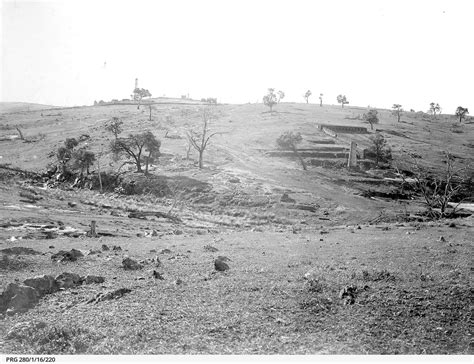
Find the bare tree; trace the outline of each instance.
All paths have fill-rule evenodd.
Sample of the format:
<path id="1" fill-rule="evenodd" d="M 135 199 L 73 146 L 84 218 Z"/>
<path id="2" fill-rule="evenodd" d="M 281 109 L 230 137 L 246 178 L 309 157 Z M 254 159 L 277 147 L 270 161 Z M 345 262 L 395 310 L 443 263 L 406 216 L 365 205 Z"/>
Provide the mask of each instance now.
<path id="1" fill-rule="evenodd" d="M 187 134 L 190 145 L 198 152 L 199 156 L 199 168 L 202 169 L 203 167 L 203 158 L 204 152 L 208 145 L 210 139 L 218 133 L 210 133 L 209 128 L 209 123 L 212 119 L 212 115 L 209 110 L 205 109 L 201 112 L 202 124 L 202 132 L 197 132 L 193 130 L 188 130 Z"/>
<path id="2" fill-rule="evenodd" d="M 303 96 L 305 99 L 307 104 L 309 102 L 309 98 L 312 94 L 313 93 L 309 90 L 307 90 L 305 94 Z"/>
<path id="3" fill-rule="evenodd" d="M 397 166 L 396 168 L 405 185 L 412 185 L 415 191 L 421 195 L 425 204 L 428 209 L 428 215 L 433 218 L 441 218 L 454 216 L 458 207 L 464 200 L 463 196 L 467 194 L 472 196 L 472 170 L 467 166 L 461 168 L 457 166 L 454 157 L 449 153 L 445 151 L 445 167 L 441 174 L 436 174 L 419 165 L 413 156 L 406 157 L 404 169 L 409 171 L 411 176 L 411 181 Z M 458 202 L 448 211 L 450 204 L 456 200 Z M 434 210 L 439 208 L 439 212 Z"/>
<path id="4" fill-rule="evenodd" d="M 320 101 L 320 107 L 324 106 L 323 105 L 323 93 L 320 93 L 319 99 Z"/>

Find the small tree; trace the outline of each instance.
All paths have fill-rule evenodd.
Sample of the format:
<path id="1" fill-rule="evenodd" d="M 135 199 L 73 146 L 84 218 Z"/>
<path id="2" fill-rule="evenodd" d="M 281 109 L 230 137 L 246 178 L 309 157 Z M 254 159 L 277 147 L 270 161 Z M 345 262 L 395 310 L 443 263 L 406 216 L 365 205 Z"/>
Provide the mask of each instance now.
<path id="1" fill-rule="evenodd" d="M 156 149 L 151 145 L 156 144 L 162 144 L 150 131 L 146 131 L 146 132 L 138 134 L 131 134 L 126 138 L 118 138 L 111 142 L 110 149 L 117 159 L 122 155 L 125 155 L 128 159 L 132 159 L 137 168 L 137 172 L 142 172 L 142 154 L 144 150 L 147 150 L 147 146 L 151 146 L 152 152 Z"/>
<path id="2" fill-rule="evenodd" d="M 146 133 L 144 147 L 145 145 L 145 152 L 149 152 L 147 153 L 149 154 L 144 156 L 146 166 L 145 169 L 145 175 L 148 175 L 148 171 L 149 163 L 151 163 L 157 160 L 160 155 L 160 153 L 161 141 L 155 138 L 155 137 L 151 132 L 147 132 L 149 133 Z"/>
<path id="3" fill-rule="evenodd" d="M 67 166 L 70 160 L 71 160 L 73 156 L 73 152 L 74 148 L 80 143 L 74 138 L 68 138 L 64 141 L 64 145 L 58 148 L 56 155 L 57 158 L 63 174 L 67 172 Z"/>
<path id="4" fill-rule="evenodd" d="M 400 122 L 400 120 L 403 110 L 402 105 L 398 104 L 393 104 L 392 109 L 393 109 L 392 114 L 393 115 L 397 117 L 397 122 Z"/>
<path id="5" fill-rule="evenodd" d="M 208 145 L 209 141 L 213 136 L 218 133 L 209 133 L 209 122 L 211 121 L 212 115 L 208 110 L 203 110 L 201 114 L 202 121 L 203 123 L 202 132 L 198 132 L 191 130 L 187 132 L 188 140 L 191 146 L 198 152 L 199 156 L 199 169 L 203 169 L 203 155 Z"/>
<path id="6" fill-rule="evenodd" d="M 375 159 L 376 166 L 378 167 L 380 161 L 385 163 L 389 162 L 392 158 L 391 149 L 387 144 L 385 138 L 379 132 L 374 136 L 370 137 L 372 144 L 366 152 L 366 156 L 370 157 Z"/>
<path id="7" fill-rule="evenodd" d="M 410 172 L 411 182 L 397 167 L 398 173 L 403 180 L 403 184 L 412 186 L 417 193 L 421 195 L 428 210 L 428 215 L 433 218 L 443 218 L 453 216 L 460 204 L 465 199 L 464 196 L 472 196 L 473 186 L 472 187 L 473 177 L 472 170 L 467 166 L 463 168 L 456 166 L 455 160 L 451 154 L 445 152 L 445 167 L 441 173 L 436 174 L 419 165 L 415 158 L 412 155 L 404 159 L 404 170 Z M 458 203 L 452 207 L 451 211 L 448 211 L 450 203 Z M 438 208 L 440 212 L 432 210 Z"/>
<path id="8" fill-rule="evenodd" d="M 433 103 L 430 103 L 429 113 L 430 113 L 435 117 L 436 117 L 436 113 L 438 113 L 440 114 L 442 110 L 439 104 L 437 103 L 431 102 Z"/>
<path id="9" fill-rule="evenodd" d="M 95 154 L 85 148 L 80 148 L 72 153 L 73 164 L 72 167 L 73 169 L 80 170 L 80 174 L 82 178 L 84 171 L 85 169 L 88 176 L 90 174 L 89 170 L 90 166 L 92 166 L 96 159 Z"/>
<path id="10" fill-rule="evenodd" d="M 152 96 L 150 92 L 146 89 L 142 88 L 135 88 L 133 92 L 133 100 L 137 102 L 138 104 L 137 109 L 140 109 L 140 104 L 142 99 L 146 97 L 150 97 Z"/>
<path id="11" fill-rule="evenodd" d="M 119 134 L 124 130 L 122 128 L 123 122 L 120 118 L 116 117 L 113 117 L 112 120 L 108 121 L 105 125 L 105 129 L 110 132 L 114 134 L 115 139 L 117 139 Z"/>
<path id="12" fill-rule="evenodd" d="M 304 95 L 303 97 L 305 98 L 307 104 L 308 102 L 309 104 L 309 98 L 312 94 L 312 93 L 309 89 Z"/>
<path id="13" fill-rule="evenodd" d="M 371 130 L 373 130 L 373 125 L 379 123 L 378 112 L 378 111 L 374 109 L 370 109 L 367 113 L 363 115 L 364 120 L 366 120 L 371 126 Z"/>
<path id="14" fill-rule="evenodd" d="M 465 108 L 461 106 L 458 106 L 455 113 L 456 116 L 459 117 L 459 122 L 461 123 L 463 119 L 465 119 L 467 114 L 469 114 L 468 108 Z"/>
<path id="15" fill-rule="evenodd" d="M 273 106 L 278 103 L 278 100 L 273 88 L 269 88 L 268 91 L 267 96 L 266 94 L 263 98 L 263 103 L 270 108 L 270 113 L 272 113 Z"/>
<path id="16" fill-rule="evenodd" d="M 285 93 L 284 92 L 280 90 L 279 92 L 278 90 L 278 98 L 277 103 L 280 103 L 281 99 L 283 99 L 285 97 Z"/>
<path id="17" fill-rule="evenodd" d="M 323 93 L 320 93 L 319 99 L 320 101 L 320 107 L 324 106 L 323 105 Z"/>
<path id="18" fill-rule="evenodd" d="M 278 138 L 276 142 L 278 147 L 283 150 L 292 150 L 299 160 L 304 170 L 308 170 L 306 164 L 300 154 L 298 153 L 297 146 L 302 141 L 302 137 L 300 133 L 294 133 L 290 131 L 287 131 Z"/>
<path id="19" fill-rule="evenodd" d="M 343 109 L 345 104 L 349 104 L 349 100 L 348 102 L 347 99 L 345 95 L 341 95 L 341 94 L 337 96 L 337 102 L 341 104 L 341 105 Z"/>

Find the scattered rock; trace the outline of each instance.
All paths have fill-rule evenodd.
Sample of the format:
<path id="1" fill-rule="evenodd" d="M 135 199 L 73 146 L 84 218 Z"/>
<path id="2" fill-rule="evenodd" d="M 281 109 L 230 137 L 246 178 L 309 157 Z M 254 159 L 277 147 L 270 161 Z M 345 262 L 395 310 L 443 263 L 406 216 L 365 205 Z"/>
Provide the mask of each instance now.
<path id="1" fill-rule="evenodd" d="M 122 251 L 122 248 L 119 246 L 113 246 L 112 250 L 115 251 Z"/>
<path id="2" fill-rule="evenodd" d="M 218 255 L 217 260 L 220 260 L 224 262 L 226 261 L 230 261 L 232 260 L 225 256 L 219 256 Z M 265 253 L 264 251 L 263 255 Z"/>
<path id="3" fill-rule="evenodd" d="M 183 231 L 178 229 L 176 230 L 174 230 L 173 233 L 175 235 L 182 235 L 183 233 Z"/>
<path id="4" fill-rule="evenodd" d="M 94 297 L 87 301 L 87 303 L 94 303 L 96 304 L 102 301 L 116 299 L 123 297 L 126 294 L 132 292 L 132 290 L 127 288 L 122 288 L 106 293 L 100 293 L 98 294 Z"/>
<path id="5" fill-rule="evenodd" d="M 150 253 L 156 253 L 157 252 L 156 249 L 152 249 L 151 248 Z"/>
<path id="6" fill-rule="evenodd" d="M 357 229 L 360 230 L 361 228 L 360 224 L 359 226 L 358 224 Z"/>
<path id="7" fill-rule="evenodd" d="M 218 249 L 210 245 L 206 245 L 205 247 L 204 245 L 204 250 L 210 252 L 217 252 L 218 250 Z"/>
<path id="8" fill-rule="evenodd" d="M 54 249 L 55 248 L 52 244 L 51 246 L 50 244 L 49 249 Z"/>
<path id="9" fill-rule="evenodd" d="M 126 270 L 138 270 L 144 268 L 139 263 L 134 260 L 130 258 L 124 258 L 122 262 L 123 268 Z"/>
<path id="10" fill-rule="evenodd" d="M 158 272 L 154 270 L 153 269 L 153 273 L 152 274 L 155 279 L 164 280 L 164 277 Z"/>
<path id="11" fill-rule="evenodd" d="M 101 276 L 100 276 L 89 275 L 84 278 L 84 283 L 86 284 L 99 283 L 97 284 L 103 283 L 105 282 L 105 278 Z"/>
<path id="12" fill-rule="evenodd" d="M 236 177 L 234 178 L 230 178 L 228 181 L 231 183 L 240 183 L 240 179 Z"/>
<path id="13" fill-rule="evenodd" d="M 73 208 L 77 206 L 77 203 L 75 202 L 68 202 L 68 206 Z"/>
<path id="14" fill-rule="evenodd" d="M 39 321 L 27 321 L 25 322 L 21 322 L 16 324 L 10 329 L 5 337 L 5 339 L 9 340 L 14 339 L 20 339 L 29 338 L 33 332 L 41 329 L 47 326 L 45 322 Z"/>
<path id="15" fill-rule="evenodd" d="M 219 259 L 216 259 L 214 262 L 214 266 L 217 271 L 226 271 L 230 269 L 230 267 L 223 261 Z"/>
<path id="16" fill-rule="evenodd" d="M 59 286 L 53 276 L 47 275 L 42 276 L 37 276 L 33 278 L 26 279 L 23 283 L 25 285 L 33 288 L 37 290 L 39 295 L 42 296 L 46 294 L 50 294 L 59 291 Z"/>
<path id="17" fill-rule="evenodd" d="M 444 236 L 440 236 L 438 240 L 440 242 L 446 242 L 446 238 L 445 240 Z"/>
<path id="18" fill-rule="evenodd" d="M 349 285 L 341 289 L 339 296 L 340 299 L 343 300 L 344 305 L 350 304 L 354 304 L 355 302 L 356 297 L 357 293 L 357 287 L 353 285 Z"/>
<path id="19" fill-rule="evenodd" d="M 74 273 L 64 272 L 56 277 L 55 280 L 59 287 L 59 289 L 66 289 L 73 288 L 82 284 L 82 280 L 80 276 L 79 275 Z"/>
<path id="20" fill-rule="evenodd" d="M 175 280 L 175 284 L 178 285 L 182 285 L 184 283 L 183 280 L 182 280 L 179 278 Z"/>
<path id="21" fill-rule="evenodd" d="M 35 306 L 38 302 L 40 297 L 38 291 L 31 287 L 24 285 L 15 283 L 11 283 L 7 285 L 5 290 L 0 297 L 0 312 L 6 311 L 7 315 L 13 315 L 17 313 L 25 312 L 29 309 Z"/>
<path id="22" fill-rule="evenodd" d="M 162 264 L 158 256 L 156 256 L 150 260 L 150 263 L 155 264 L 156 267 L 160 267 Z"/>
<path id="23" fill-rule="evenodd" d="M 90 255 L 101 254 L 101 251 L 100 250 L 96 250 L 88 249 L 90 250 L 86 251 L 85 255 L 88 256 Z"/>
<path id="24" fill-rule="evenodd" d="M 280 202 L 289 203 L 294 203 L 297 201 L 294 199 L 289 197 L 288 193 L 283 193 L 283 194 L 280 199 Z"/>
<path id="25" fill-rule="evenodd" d="M 320 234 L 323 235 L 323 234 L 327 234 L 330 232 L 325 230 L 320 230 Z"/>
<path id="26" fill-rule="evenodd" d="M 74 249 L 69 250 L 71 251 L 62 251 L 62 250 L 57 253 L 52 255 L 51 258 L 52 260 L 60 262 L 68 262 L 68 261 L 72 262 L 77 260 L 77 258 L 82 257 L 84 256 L 82 252 L 78 250 Z"/>
<path id="27" fill-rule="evenodd" d="M 169 249 L 164 249 L 162 250 L 161 250 L 160 254 L 169 254 L 173 252 Z"/>
<path id="28" fill-rule="evenodd" d="M 101 248 L 103 252 L 104 251 L 109 251 L 110 250 L 108 246 L 105 244 L 103 244 Z"/>
<path id="29" fill-rule="evenodd" d="M 453 222 L 452 222 L 448 224 L 448 227 L 453 228 L 457 227 L 455 226 L 457 225 Z"/>

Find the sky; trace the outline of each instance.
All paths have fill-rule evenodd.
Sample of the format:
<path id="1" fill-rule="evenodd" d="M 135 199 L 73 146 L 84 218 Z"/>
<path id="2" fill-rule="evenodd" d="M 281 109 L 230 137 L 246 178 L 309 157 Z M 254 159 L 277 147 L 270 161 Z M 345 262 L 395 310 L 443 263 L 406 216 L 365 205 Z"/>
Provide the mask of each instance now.
<path id="1" fill-rule="evenodd" d="M 336 97 L 340 94 L 346 95 L 350 105 L 389 108 L 396 102 L 405 108 L 427 111 L 431 102 L 438 102 L 446 113 L 454 113 L 457 106 L 467 107 L 474 112 L 473 34 L 472 23 L 474 0 L 356 0 L 153 0 L 114 0 L 26 1 L 1 0 L 1 88 L 0 101 L 19 101 L 61 106 L 90 105 L 93 101 L 130 98 L 137 77 L 139 86 L 147 89 L 155 96 L 179 97 L 188 93 L 191 98 L 217 97 L 219 102 L 232 103 L 260 102 L 269 87 L 284 91 L 287 102 L 304 102 L 303 96 L 307 89 L 312 91 L 310 102 L 318 103 L 319 94 L 323 93 L 323 103 L 337 104 Z"/>

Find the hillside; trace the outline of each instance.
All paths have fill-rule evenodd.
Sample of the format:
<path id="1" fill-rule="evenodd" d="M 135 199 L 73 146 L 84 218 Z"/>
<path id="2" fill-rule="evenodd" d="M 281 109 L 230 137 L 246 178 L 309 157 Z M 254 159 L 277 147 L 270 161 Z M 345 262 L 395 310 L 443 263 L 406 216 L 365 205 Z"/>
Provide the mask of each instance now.
<path id="1" fill-rule="evenodd" d="M 0 102 L 0 114 L 7 113 L 11 113 L 26 112 L 56 108 L 56 106 L 38 104 L 34 103 L 18 102 Z"/>
<path id="2" fill-rule="evenodd" d="M 199 170 L 194 150 L 187 159 L 187 130 L 202 128 L 202 106 L 161 101 L 153 105 L 151 119 L 149 107 L 124 104 L 25 111 L 0 114 L 0 289 L 0 348 L 0 352 L 42 354 L 468 354 L 473 352 L 469 335 L 470 255 L 472 248 L 473 217 L 466 211 L 450 219 L 433 220 L 425 215 L 422 200 L 402 195 L 393 170 L 374 167 L 373 161 L 361 159 L 360 169 L 346 169 L 350 141 L 355 141 L 361 158 L 376 130 L 386 138 L 394 156 L 393 165 L 404 164 L 407 152 L 415 154 L 418 163 L 439 173 L 444 170 L 443 152 L 453 153 L 457 165 L 472 169 L 474 158 L 474 124 L 443 115 L 436 118 L 406 112 L 399 124 L 389 110 L 379 110 L 380 122 L 373 131 L 361 118 L 366 108 L 288 103 L 278 104 L 272 114 L 261 104 L 213 105 L 210 129 L 215 133 L 204 154 L 204 168 Z M 100 193 L 96 184 L 92 190 L 58 182 L 59 174 L 44 174 L 51 165 L 57 165 L 56 152 L 67 138 L 77 138 L 99 157 L 90 170 L 114 173 L 121 168 L 123 181 L 117 189 Z M 150 130 L 161 140 L 161 154 L 147 176 L 113 157 L 109 149 L 113 136 L 103 125 L 116 116 L 124 121 L 123 135 Z M 293 153 L 276 148 L 276 139 L 286 130 L 302 133 L 298 150 L 309 168 L 305 171 Z M 16 288 L 28 291 L 37 279 L 39 287 L 33 302 L 25 302 L 9 293 Z M 19 140 L 17 126 L 26 140 Z M 45 280 L 50 288 L 41 292 Z"/>

